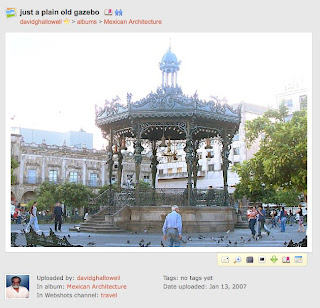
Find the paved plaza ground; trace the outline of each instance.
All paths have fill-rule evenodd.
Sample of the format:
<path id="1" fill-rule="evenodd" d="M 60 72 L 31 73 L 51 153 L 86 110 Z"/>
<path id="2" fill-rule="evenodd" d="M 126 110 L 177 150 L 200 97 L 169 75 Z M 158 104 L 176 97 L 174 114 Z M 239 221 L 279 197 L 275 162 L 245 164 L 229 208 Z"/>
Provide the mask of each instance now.
<path id="1" fill-rule="evenodd" d="M 245 229 L 236 229 L 228 233 L 224 232 L 198 233 L 184 233 L 181 244 L 182 247 L 284 247 L 291 239 L 295 242 L 299 242 L 305 237 L 306 233 L 298 232 L 298 224 L 291 225 L 286 225 L 286 232 L 280 232 L 280 228 L 272 228 L 270 235 L 262 233 L 262 238 L 258 240 L 252 238 L 249 228 Z M 69 228 L 73 228 L 75 224 L 63 224 L 62 228 L 62 232 L 55 233 L 60 237 L 66 236 L 69 242 L 74 245 L 80 245 L 84 247 L 139 247 L 139 243 L 143 238 L 144 244 L 151 242 L 150 247 L 161 247 L 161 240 L 165 246 L 169 245 L 169 241 L 163 241 L 161 233 L 140 233 L 124 232 L 103 234 L 69 231 Z M 11 227 L 12 232 L 18 232 L 18 237 L 15 244 L 19 245 L 26 245 L 25 237 L 22 230 L 26 226 L 22 224 L 12 224 Z M 49 235 L 50 228 L 54 228 L 54 224 L 40 224 L 40 229 L 45 235 Z"/>

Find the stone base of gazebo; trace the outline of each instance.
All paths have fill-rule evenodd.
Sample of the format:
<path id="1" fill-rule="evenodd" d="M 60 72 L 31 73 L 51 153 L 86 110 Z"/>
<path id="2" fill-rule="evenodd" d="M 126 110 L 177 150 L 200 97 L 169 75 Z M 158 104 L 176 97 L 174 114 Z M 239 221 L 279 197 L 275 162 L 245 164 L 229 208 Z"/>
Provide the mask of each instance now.
<path id="1" fill-rule="evenodd" d="M 183 227 L 183 233 L 206 232 L 221 232 L 229 230 L 233 232 L 236 221 L 236 214 L 234 208 L 230 207 L 206 206 L 185 206 L 180 208 L 180 214 L 182 215 Z M 112 217 L 108 216 L 105 220 L 110 220 L 116 226 L 122 229 L 133 232 L 144 232 L 157 233 L 162 232 L 162 228 L 166 215 L 171 212 L 171 206 L 139 206 L 129 207 L 127 206 L 122 209 Z"/>

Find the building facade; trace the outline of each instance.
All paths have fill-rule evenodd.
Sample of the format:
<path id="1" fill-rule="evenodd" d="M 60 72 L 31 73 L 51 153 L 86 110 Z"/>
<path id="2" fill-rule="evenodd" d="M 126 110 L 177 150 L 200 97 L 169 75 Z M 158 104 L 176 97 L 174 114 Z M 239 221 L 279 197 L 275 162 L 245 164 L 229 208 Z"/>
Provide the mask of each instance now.
<path id="1" fill-rule="evenodd" d="M 27 203 L 35 198 L 35 190 L 45 181 L 57 184 L 61 184 L 65 182 L 78 183 L 97 189 L 109 183 L 108 169 L 106 163 L 106 152 L 102 150 L 89 149 L 85 148 L 69 147 L 65 144 L 61 146 L 34 143 L 26 143 L 21 135 L 15 134 L 11 134 L 11 157 L 19 162 L 19 166 L 14 170 L 14 174 L 16 181 L 11 187 L 11 198 L 21 203 Z M 132 187 L 135 180 L 135 166 L 132 152 L 124 152 L 123 173 L 121 186 L 126 187 Z M 140 178 L 147 182 L 150 180 L 150 159 L 146 156 L 143 158 Z M 118 178 L 118 167 L 116 159 L 112 173 L 112 183 L 116 183 Z"/>

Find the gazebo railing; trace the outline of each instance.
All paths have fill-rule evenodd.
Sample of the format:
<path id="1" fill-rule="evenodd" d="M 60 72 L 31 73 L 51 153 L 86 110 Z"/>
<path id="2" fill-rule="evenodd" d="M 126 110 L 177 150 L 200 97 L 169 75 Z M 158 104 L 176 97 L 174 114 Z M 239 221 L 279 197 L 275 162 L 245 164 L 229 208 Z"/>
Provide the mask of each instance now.
<path id="1" fill-rule="evenodd" d="M 139 190 L 139 206 L 170 206 L 174 205 L 183 206 L 188 206 L 187 197 L 187 189 L 183 188 L 147 188 Z M 107 190 L 97 197 L 89 201 L 89 209 L 90 213 L 96 213 L 103 208 L 107 207 L 108 209 L 105 213 L 112 215 L 125 206 L 134 206 L 137 204 L 136 199 L 136 191 L 133 189 L 122 189 L 121 191 L 111 190 Z M 224 191 L 221 189 L 192 189 L 191 204 L 193 206 L 224 206 Z"/>

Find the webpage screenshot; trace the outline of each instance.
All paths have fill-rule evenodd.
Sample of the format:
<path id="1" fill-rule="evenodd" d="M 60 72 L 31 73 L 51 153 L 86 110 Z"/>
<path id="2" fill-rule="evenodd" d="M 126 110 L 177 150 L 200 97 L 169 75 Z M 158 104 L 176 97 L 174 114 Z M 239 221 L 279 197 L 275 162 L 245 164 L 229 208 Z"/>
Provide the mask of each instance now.
<path id="1" fill-rule="evenodd" d="M 152 3 L 148 1 L 6 1 L 0 0 L 1 110 L 1 246 L 0 297 L 1 307 L 36 307 L 64 305 L 79 307 L 177 307 L 213 306 L 232 307 L 287 305 L 291 307 L 316 306 L 316 278 L 319 273 L 319 233 L 317 195 L 319 166 L 316 157 L 317 145 L 319 85 L 320 26 L 315 1 L 164 1 Z"/>

